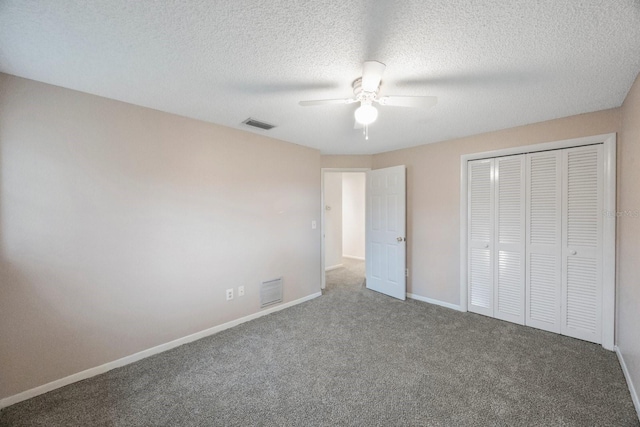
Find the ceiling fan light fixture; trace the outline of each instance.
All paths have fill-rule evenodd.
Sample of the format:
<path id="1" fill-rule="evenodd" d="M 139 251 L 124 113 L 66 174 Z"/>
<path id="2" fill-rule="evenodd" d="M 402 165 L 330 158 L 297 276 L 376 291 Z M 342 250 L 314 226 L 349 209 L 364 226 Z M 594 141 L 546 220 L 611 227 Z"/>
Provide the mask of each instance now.
<path id="1" fill-rule="evenodd" d="M 378 115 L 378 111 L 375 107 L 370 104 L 363 104 L 354 112 L 355 120 L 359 123 L 366 126 L 372 123 L 376 120 Z"/>

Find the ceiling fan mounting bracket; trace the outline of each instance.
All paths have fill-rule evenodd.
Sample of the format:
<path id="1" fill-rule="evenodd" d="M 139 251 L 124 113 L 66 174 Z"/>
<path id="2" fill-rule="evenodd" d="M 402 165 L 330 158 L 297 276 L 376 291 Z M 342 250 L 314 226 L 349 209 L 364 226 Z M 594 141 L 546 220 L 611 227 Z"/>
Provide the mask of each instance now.
<path id="1" fill-rule="evenodd" d="M 377 94 L 380 88 L 379 84 L 375 91 L 371 92 L 363 91 L 362 86 L 362 78 L 360 77 L 353 81 L 352 85 L 353 89 L 354 96 L 357 102 L 371 103 L 377 100 Z"/>

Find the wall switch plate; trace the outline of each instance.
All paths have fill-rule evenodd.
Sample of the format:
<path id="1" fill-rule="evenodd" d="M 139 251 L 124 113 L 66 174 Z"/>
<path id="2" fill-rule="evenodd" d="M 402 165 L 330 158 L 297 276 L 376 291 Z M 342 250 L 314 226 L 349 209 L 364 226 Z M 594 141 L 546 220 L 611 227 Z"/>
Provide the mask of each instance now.
<path id="1" fill-rule="evenodd" d="M 244 286 L 239 286 L 238 289 L 238 295 L 239 297 L 244 296 L 245 291 Z"/>
<path id="2" fill-rule="evenodd" d="M 405 271 L 405 277 L 408 277 L 409 275 L 409 271 L 408 267 Z"/>
<path id="3" fill-rule="evenodd" d="M 227 289 L 226 292 L 226 299 L 227 301 L 232 300 L 234 296 L 233 295 L 233 289 Z"/>
<path id="4" fill-rule="evenodd" d="M 314 220 L 312 220 L 311 223 L 311 227 L 312 229 L 316 229 L 317 227 L 317 222 Z"/>

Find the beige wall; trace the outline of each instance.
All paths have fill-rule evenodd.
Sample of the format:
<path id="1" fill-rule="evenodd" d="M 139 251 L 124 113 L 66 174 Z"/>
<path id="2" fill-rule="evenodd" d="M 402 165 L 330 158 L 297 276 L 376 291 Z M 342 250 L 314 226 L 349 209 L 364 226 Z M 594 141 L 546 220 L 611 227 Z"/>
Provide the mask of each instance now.
<path id="1" fill-rule="evenodd" d="M 346 172 L 342 174 L 342 181 L 343 231 L 342 236 L 343 256 L 361 258 L 365 258 L 365 210 L 366 174 L 363 172 Z"/>
<path id="2" fill-rule="evenodd" d="M 617 221 L 617 338 L 616 342 L 622 354 L 637 392 L 640 392 L 640 216 L 640 76 L 639 74 L 622 107 L 622 128 L 618 142 L 618 180 L 617 209 L 619 213 Z M 640 414 L 640 406 L 636 408 Z"/>
<path id="3" fill-rule="evenodd" d="M 321 155 L 321 168 L 366 168 L 370 169 L 372 166 L 372 155 Z"/>
<path id="4" fill-rule="evenodd" d="M 320 229 L 311 230 L 311 220 L 320 221 L 320 155 L 318 151 L 256 135 L 2 74 L 0 78 L 0 399 L 31 388 L 234 319 L 259 311 L 259 283 L 284 275 L 286 302 L 320 291 Z M 245 285 L 246 296 L 225 302 L 225 289 Z"/>
<path id="5" fill-rule="evenodd" d="M 619 131 L 620 115 L 619 109 L 603 111 L 575 116 L 459 139 L 374 155 L 372 165 L 374 169 L 398 165 L 407 165 L 407 264 L 410 271 L 408 282 L 408 292 L 449 303 L 459 304 L 460 192 L 460 155 L 539 143 L 614 132 Z"/>
<path id="6" fill-rule="evenodd" d="M 343 202 L 342 193 L 343 188 L 341 172 L 327 172 L 324 176 L 324 201 L 325 209 L 324 213 L 325 227 L 325 269 L 330 269 L 338 267 L 342 264 L 343 248 L 343 242 L 342 238 L 343 230 L 343 211 L 342 206 Z M 326 207 L 330 207 L 329 211 Z"/>

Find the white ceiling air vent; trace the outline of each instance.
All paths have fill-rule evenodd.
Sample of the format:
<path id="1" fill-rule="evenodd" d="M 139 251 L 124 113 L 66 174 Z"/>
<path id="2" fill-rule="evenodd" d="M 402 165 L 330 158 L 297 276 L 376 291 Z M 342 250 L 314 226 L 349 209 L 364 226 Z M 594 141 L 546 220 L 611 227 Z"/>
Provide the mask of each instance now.
<path id="1" fill-rule="evenodd" d="M 268 123 L 256 120 L 252 118 L 249 118 L 242 122 L 242 123 L 248 126 L 250 126 L 258 128 L 265 130 L 269 130 L 277 126 Z"/>

